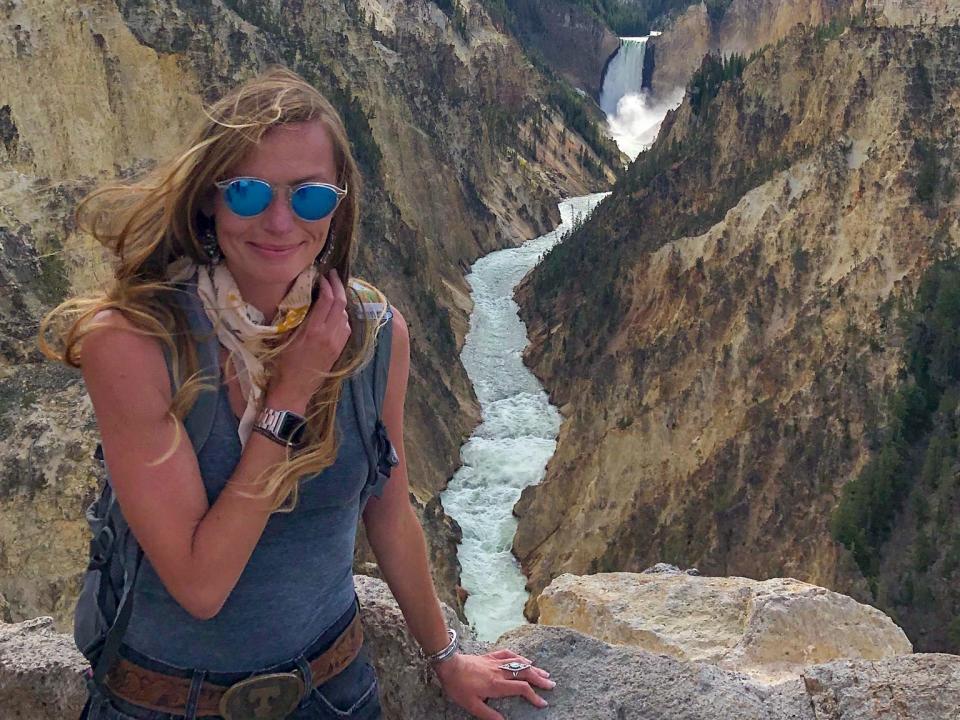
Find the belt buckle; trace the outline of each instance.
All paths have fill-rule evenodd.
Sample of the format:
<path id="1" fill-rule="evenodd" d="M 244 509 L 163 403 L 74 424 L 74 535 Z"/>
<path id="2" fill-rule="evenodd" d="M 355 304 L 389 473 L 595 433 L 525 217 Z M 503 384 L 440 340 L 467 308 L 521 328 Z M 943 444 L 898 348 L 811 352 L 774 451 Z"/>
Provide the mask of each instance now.
<path id="1" fill-rule="evenodd" d="M 225 691 L 220 702 L 219 711 L 224 720 L 282 720 L 292 713 L 304 695 L 305 683 L 298 672 L 258 675 L 239 682 Z"/>

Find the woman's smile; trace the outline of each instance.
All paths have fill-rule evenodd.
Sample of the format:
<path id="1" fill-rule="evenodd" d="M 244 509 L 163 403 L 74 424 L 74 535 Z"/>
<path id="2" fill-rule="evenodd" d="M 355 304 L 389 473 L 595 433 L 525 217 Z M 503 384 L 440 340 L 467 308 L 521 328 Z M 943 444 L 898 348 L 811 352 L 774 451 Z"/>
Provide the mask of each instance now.
<path id="1" fill-rule="evenodd" d="M 282 259 L 290 256 L 303 247 L 304 243 L 300 243 L 293 245 L 277 245 L 262 243 L 248 242 L 247 244 L 258 253 L 268 259 Z"/>

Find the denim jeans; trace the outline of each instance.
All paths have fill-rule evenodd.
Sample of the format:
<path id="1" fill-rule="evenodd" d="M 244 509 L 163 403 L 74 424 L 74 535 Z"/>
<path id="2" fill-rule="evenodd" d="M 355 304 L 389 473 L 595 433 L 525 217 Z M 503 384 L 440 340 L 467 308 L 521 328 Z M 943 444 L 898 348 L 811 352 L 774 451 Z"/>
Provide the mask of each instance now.
<path id="1" fill-rule="evenodd" d="M 376 673 L 366 657 L 365 650 L 361 650 L 360 654 L 339 674 L 307 692 L 299 705 L 285 720 L 379 720 L 381 714 Z M 90 698 L 87 720 L 182 720 L 190 715 L 176 715 L 139 707 L 112 696 L 101 697 L 96 694 Z M 319 638 L 296 661 L 264 670 L 268 672 L 284 672 L 299 666 L 303 675 L 308 670 L 306 658 L 319 654 L 336 639 L 352 618 L 352 614 L 347 614 Z M 219 677 L 214 673 L 206 677 L 213 683 L 228 685 L 241 679 Z M 162 671 L 158 664 L 137 656 L 137 663 Z M 222 716 L 202 715 L 195 717 L 213 720 Z"/>

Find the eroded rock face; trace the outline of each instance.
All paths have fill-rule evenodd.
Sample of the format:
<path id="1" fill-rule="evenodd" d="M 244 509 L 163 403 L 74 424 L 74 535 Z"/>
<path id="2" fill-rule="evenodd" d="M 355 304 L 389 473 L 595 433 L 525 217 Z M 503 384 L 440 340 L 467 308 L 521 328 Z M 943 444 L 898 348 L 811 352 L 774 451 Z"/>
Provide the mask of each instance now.
<path id="1" fill-rule="evenodd" d="M 829 22 L 832 18 L 846 16 L 855 5 L 854 0 L 813 0 L 802 2 L 787 0 L 734 0 L 719 18 L 711 17 L 704 2 L 694 4 L 665 29 L 662 35 L 650 40 L 655 57 L 655 69 L 652 81 L 652 90 L 659 95 L 666 95 L 678 87 L 684 87 L 706 53 L 738 53 L 746 55 L 765 45 L 777 42 L 791 31 L 796 24 L 813 25 Z"/>
<path id="2" fill-rule="evenodd" d="M 534 49 L 556 70 L 563 75 L 574 85 L 595 98 L 599 97 L 602 74 L 608 60 L 619 48 L 619 38 L 588 8 L 575 2 L 551 0 L 537 0 L 528 3 L 516 17 L 516 29 L 525 45 Z"/>
<path id="3" fill-rule="evenodd" d="M 775 43 L 786 37 L 798 25 L 819 25 L 846 18 L 863 10 L 876 14 L 879 21 L 895 25 L 923 25 L 956 23 L 960 17 L 960 5 L 952 0 L 809 0 L 802 2 L 791 0 L 733 0 L 722 14 L 712 17 L 704 3 L 696 3 L 670 23 L 661 36 L 651 39 L 650 44 L 655 54 L 656 69 L 652 81 L 652 89 L 657 95 L 665 96 L 678 87 L 684 87 L 706 53 L 715 53 L 748 55 L 766 45 Z"/>
<path id="4" fill-rule="evenodd" d="M 675 569 L 662 573 L 607 573 L 585 576 L 563 575 L 552 581 L 538 599 L 541 624 L 571 627 L 610 643 L 635 646 L 682 660 L 705 662 L 746 674 L 760 682 L 774 683 L 795 677 L 807 666 L 843 658 L 874 660 L 912 653 L 912 647 L 901 629 L 880 611 L 838 593 L 790 579 L 752 580 L 745 578 L 718 578 L 688 575 Z"/>
<path id="5" fill-rule="evenodd" d="M 945 24 L 955 22 L 960 18 L 960 6 L 953 0 L 864 0 L 867 8 L 877 10 L 890 22 L 896 24 L 914 25 L 923 24 Z"/>
<path id="6" fill-rule="evenodd" d="M 806 668 L 802 676 L 771 687 L 714 665 L 684 661 L 629 646 L 610 644 L 568 628 L 530 625 L 512 631 L 499 639 L 497 647 L 508 647 L 549 670 L 557 685 L 552 691 L 541 691 L 551 706 L 540 710 L 517 698 L 490 701 L 490 705 L 511 720 L 719 720 L 955 720 L 960 694 L 960 658 L 946 655 L 910 655 L 878 661 L 838 662 Z M 0 625 L 0 716 L 14 720 L 59 720 L 77 715 L 86 696 L 79 674 L 84 666 L 69 637 L 54 633 L 50 619 L 42 618 L 11 626 Z M 362 608 L 366 644 L 378 673 L 385 720 L 466 720 L 469 716 L 443 698 L 441 688 L 406 631 L 398 608 L 382 581 L 357 576 L 355 581 Z M 488 652 L 490 646 L 466 640 L 467 652 Z M 454 613 L 446 608 L 447 620 L 459 628 Z"/>
<path id="7" fill-rule="evenodd" d="M 514 511 L 521 517 L 514 545 L 535 594 L 563 572 L 641 571 L 660 559 L 699 567 L 705 574 L 753 577 L 793 577 L 870 601 L 870 590 L 831 533 L 830 519 L 842 486 L 868 462 L 883 398 L 895 382 L 902 362 L 893 307 L 914 297 L 926 269 L 959 244 L 955 201 L 919 198 L 920 143 L 930 142 L 945 173 L 960 167 L 952 138 L 957 134 L 960 27 L 852 27 L 832 41 L 800 29 L 779 46 L 766 49 L 698 115 L 688 100 L 667 119 L 653 151 L 637 159 L 627 180 L 594 213 L 584 228 L 553 250 L 520 287 L 517 297 L 532 340 L 525 357 L 565 416 L 543 483 L 525 490 Z M 951 580 L 934 587 L 937 619 L 911 625 L 917 608 L 898 606 L 897 618 L 919 648 L 945 649 L 943 629 L 952 620 Z"/>

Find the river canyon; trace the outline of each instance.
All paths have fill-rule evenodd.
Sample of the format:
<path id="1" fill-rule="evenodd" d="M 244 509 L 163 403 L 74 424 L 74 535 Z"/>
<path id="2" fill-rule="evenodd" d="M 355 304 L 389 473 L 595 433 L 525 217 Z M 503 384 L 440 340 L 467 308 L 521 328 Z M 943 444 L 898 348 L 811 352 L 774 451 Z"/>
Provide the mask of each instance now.
<path id="1" fill-rule="evenodd" d="M 571 0 L 364 0 L 261 3 L 249 2 L 13 0 L 0 8 L 0 284 L 0 622 L 17 622 L 47 614 L 66 632 L 88 551 L 82 510 L 102 481 L 90 459 L 98 431 L 79 376 L 43 362 L 33 340 L 40 317 L 62 298 L 109 282 L 109 265 L 71 216 L 80 198 L 97 184 L 137 175 L 176 150 L 194 119 L 217 93 L 272 63 L 291 65 L 327 94 L 344 116 L 365 179 L 357 273 L 383 289 L 411 325 L 411 374 L 405 421 L 411 502 L 424 526 L 437 594 L 485 642 L 539 619 L 541 592 L 565 574 L 638 573 L 662 561 L 707 575 L 797 579 L 850 595 L 893 618 L 917 651 L 960 652 L 960 481 L 960 373 L 949 359 L 960 344 L 950 332 L 960 291 L 960 156 L 960 8 L 947 0 L 737 0 L 663 3 L 658 15 L 642 0 L 590 4 Z M 355 564 L 357 575 L 381 574 L 361 530 Z"/>

